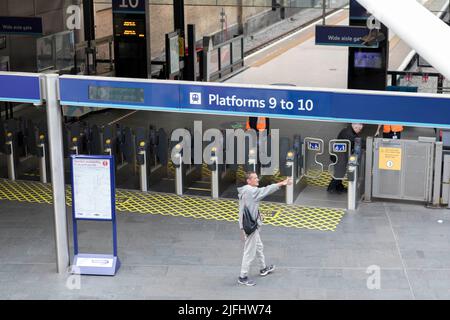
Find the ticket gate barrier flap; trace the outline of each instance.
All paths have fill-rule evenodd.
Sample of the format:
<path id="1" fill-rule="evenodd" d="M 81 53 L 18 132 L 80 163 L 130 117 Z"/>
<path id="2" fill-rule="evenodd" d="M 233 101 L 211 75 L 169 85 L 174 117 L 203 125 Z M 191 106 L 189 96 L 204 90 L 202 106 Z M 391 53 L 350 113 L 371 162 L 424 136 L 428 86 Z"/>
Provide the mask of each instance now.
<path id="1" fill-rule="evenodd" d="M 304 158 L 303 165 L 304 163 L 303 171 L 303 175 L 308 178 L 314 179 L 318 179 L 324 171 L 324 164 L 320 162 L 316 159 L 320 156 L 324 154 L 324 142 L 322 139 L 307 137 L 304 140 L 304 146 L 303 150 Z M 310 157 L 314 158 L 313 159 L 313 163 L 314 164 L 310 165 Z M 320 169 L 314 169 L 318 167 Z"/>
<path id="2" fill-rule="evenodd" d="M 344 180 L 346 172 L 347 165 L 351 154 L 351 141 L 342 139 L 333 139 L 329 141 L 329 150 L 330 158 L 334 158 L 336 160 L 330 163 L 328 167 L 328 171 L 332 178 L 336 180 Z"/>
<path id="3" fill-rule="evenodd" d="M 285 166 L 286 176 L 292 180 L 292 184 L 286 186 L 285 191 L 285 200 L 286 204 L 293 204 L 301 192 L 305 189 L 307 185 L 307 181 L 306 177 L 298 175 L 298 171 L 296 168 L 298 165 L 298 155 L 296 149 L 290 149 L 285 155 Z"/>
<path id="4" fill-rule="evenodd" d="M 168 146 L 169 146 L 166 132 L 162 128 L 157 131 L 152 127 L 150 127 L 148 138 L 149 144 L 148 148 L 149 152 L 147 159 L 149 164 L 148 169 L 149 174 L 148 178 L 149 182 L 151 188 L 163 179 L 168 173 L 167 167 L 168 163 Z"/>
<path id="5" fill-rule="evenodd" d="M 157 157 L 159 161 L 159 163 L 163 166 L 167 166 L 169 159 L 169 141 L 168 136 L 164 129 L 160 128 L 157 133 L 157 141 L 158 145 L 157 150 Z"/>
<path id="6" fill-rule="evenodd" d="M 121 147 L 120 140 L 118 140 L 117 136 L 114 131 L 114 127 L 109 125 L 105 127 L 104 126 L 103 131 L 101 143 L 101 147 L 102 149 L 100 154 L 105 154 L 116 155 L 117 151 L 118 148 L 120 153 Z"/>
<path id="7" fill-rule="evenodd" d="M 219 143 L 218 147 L 214 147 L 211 151 L 212 155 L 211 162 L 208 166 L 208 168 L 211 172 L 209 179 L 211 184 L 211 198 L 218 199 L 219 197 L 228 187 L 236 182 L 236 173 L 234 170 L 228 169 L 226 164 L 223 163 L 223 156 L 225 152 L 224 144 Z M 217 148 L 221 149 L 221 153 Z"/>
<path id="8" fill-rule="evenodd" d="M 99 155 L 103 153 L 102 146 L 102 137 L 100 128 L 96 125 L 93 125 L 90 130 L 89 142 L 88 144 L 89 154 L 94 155 Z"/>
<path id="9" fill-rule="evenodd" d="M 295 135 L 294 137 L 293 148 L 295 151 L 297 155 L 297 164 L 295 169 L 295 173 L 297 177 L 301 176 L 301 168 L 303 168 L 303 158 L 302 147 L 303 145 L 302 140 L 300 135 Z"/>
<path id="10" fill-rule="evenodd" d="M 287 160 L 286 156 L 291 149 L 290 140 L 288 137 L 281 137 L 280 140 L 280 159 L 279 157 L 280 174 L 283 176 L 290 176 L 291 174 L 291 168 L 286 165 Z"/>
<path id="11" fill-rule="evenodd" d="M 38 139 L 37 132 L 36 128 L 31 120 L 27 120 L 29 121 L 26 121 L 25 135 L 26 147 L 26 154 L 30 154 L 36 156 L 37 154 L 37 145 Z"/>

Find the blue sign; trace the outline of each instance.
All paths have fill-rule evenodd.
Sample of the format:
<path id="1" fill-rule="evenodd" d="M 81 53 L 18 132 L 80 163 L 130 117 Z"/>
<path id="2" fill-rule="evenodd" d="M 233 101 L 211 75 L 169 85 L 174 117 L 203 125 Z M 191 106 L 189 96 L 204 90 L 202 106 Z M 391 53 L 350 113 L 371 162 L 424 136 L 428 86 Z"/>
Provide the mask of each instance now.
<path id="1" fill-rule="evenodd" d="M 333 151 L 337 153 L 343 153 L 347 152 L 347 144 L 345 143 L 334 143 L 333 146 Z"/>
<path id="2" fill-rule="evenodd" d="M 0 19 L 0 34 L 17 34 L 38 35 L 42 35 L 43 31 L 42 18 L 40 17 L 6 17 L 2 16 Z"/>
<path id="3" fill-rule="evenodd" d="M 120 261 L 117 255 L 117 232 L 115 208 L 115 166 L 113 156 L 90 156 L 72 155 L 71 160 L 72 211 L 74 242 L 74 261 L 72 269 L 72 273 L 94 275 L 115 275 L 120 266 Z M 78 232 L 77 225 L 79 220 L 104 221 L 108 221 L 112 222 L 113 243 L 113 254 L 88 254 L 79 252 L 78 239 Z M 91 196 L 95 194 L 95 198 Z"/>
<path id="4" fill-rule="evenodd" d="M 37 104 L 41 104 L 40 76 L 36 74 L 30 74 L 22 73 L 24 74 L 4 72 L 0 72 L 0 101 L 17 102 L 32 103 Z"/>
<path id="5" fill-rule="evenodd" d="M 112 0 L 112 3 L 113 13 L 130 13 L 145 14 L 145 0 Z"/>
<path id="6" fill-rule="evenodd" d="M 387 86 L 386 89 L 388 91 L 408 92 L 418 92 L 418 87 L 416 86 Z"/>
<path id="7" fill-rule="evenodd" d="M 308 150 L 315 151 L 320 151 L 320 144 L 316 142 L 308 142 Z"/>
<path id="8" fill-rule="evenodd" d="M 342 46 L 353 47 L 374 48 L 378 48 L 378 43 L 372 46 L 364 45 L 362 38 L 366 36 L 370 33 L 369 29 L 365 27 L 353 26 L 338 26 L 316 25 L 316 32 L 315 45 L 325 45 Z"/>
<path id="9" fill-rule="evenodd" d="M 114 108 L 120 108 L 140 110 L 223 115 L 250 116 L 263 116 L 277 118 L 307 120 L 321 120 L 337 122 L 358 122 L 370 124 L 396 124 L 440 128 L 450 128 L 450 95 L 385 92 L 335 89 L 321 89 L 315 90 L 292 87 L 244 86 L 233 84 L 212 84 L 208 83 L 146 80 L 128 80 L 91 77 L 61 76 L 60 81 L 61 105 Z M 107 88 L 116 88 L 109 93 Z"/>

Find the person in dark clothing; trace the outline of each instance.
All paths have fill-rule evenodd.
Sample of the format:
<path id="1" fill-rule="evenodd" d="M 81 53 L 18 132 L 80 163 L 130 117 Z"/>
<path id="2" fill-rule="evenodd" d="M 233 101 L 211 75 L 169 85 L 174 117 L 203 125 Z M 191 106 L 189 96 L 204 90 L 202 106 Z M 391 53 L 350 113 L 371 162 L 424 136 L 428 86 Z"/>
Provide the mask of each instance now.
<path id="1" fill-rule="evenodd" d="M 362 124 L 355 123 L 341 130 L 338 135 L 337 139 L 349 140 L 351 143 L 351 151 L 353 154 L 355 142 L 355 138 L 359 137 L 359 133 L 364 129 Z M 342 185 L 342 180 L 335 179 L 333 178 L 329 185 L 327 189 L 328 192 L 333 193 L 335 192 L 338 193 L 346 192 L 347 191 L 343 184 Z M 337 178 L 343 178 L 346 173 L 347 164 L 348 160 L 346 155 L 343 161 L 338 162 L 335 167 L 334 176 Z M 336 161 L 335 155 L 329 158 L 334 162 Z"/>

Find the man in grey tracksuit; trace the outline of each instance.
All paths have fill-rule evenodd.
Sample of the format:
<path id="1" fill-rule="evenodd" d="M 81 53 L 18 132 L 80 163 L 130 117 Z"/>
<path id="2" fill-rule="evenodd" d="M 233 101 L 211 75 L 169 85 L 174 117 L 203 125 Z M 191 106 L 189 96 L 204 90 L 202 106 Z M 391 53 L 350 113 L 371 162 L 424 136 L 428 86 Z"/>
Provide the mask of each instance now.
<path id="1" fill-rule="evenodd" d="M 262 218 L 259 212 L 259 204 L 262 199 L 271 194 L 277 191 L 282 187 L 292 183 L 289 178 L 283 181 L 266 187 L 259 188 L 259 178 L 255 172 L 248 172 L 246 175 L 246 180 L 247 184 L 245 186 L 238 188 L 239 196 L 239 224 L 242 234 L 242 238 L 245 239 L 244 251 L 240 276 L 237 283 L 250 286 L 252 286 L 256 284 L 247 277 L 249 271 L 251 262 L 257 257 L 260 268 L 260 275 L 264 276 L 272 272 L 275 268 L 273 265 L 267 266 L 265 262 L 263 251 L 263 245 L 260 236 L 260 229 L 262 225 Z M 243 218 L 244 206 L 247 207 L 254 220 L 256 220 L 258 227 L 252 234 L 246 235 L 243 229 Z"/>

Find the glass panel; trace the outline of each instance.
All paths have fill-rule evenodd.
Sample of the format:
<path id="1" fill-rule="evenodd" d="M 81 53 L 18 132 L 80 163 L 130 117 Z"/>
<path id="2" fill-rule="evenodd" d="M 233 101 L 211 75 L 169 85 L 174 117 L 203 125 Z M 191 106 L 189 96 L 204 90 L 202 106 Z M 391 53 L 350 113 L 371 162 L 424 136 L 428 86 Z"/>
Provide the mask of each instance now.
<path id="1" fill-rule="evenodd" d="M 55 58 L 53 45 L 54 37 L 52 36 L 48 36 L 37 39 L 37 64 L 38 72 L 49 69 L 53 69 L 55 66 Z"/>
<path id="2" fill-rule="evenodd" d="M 219 70 L 218 55 L 218 50 L 213 50 L 210 54 L 209 64 L 208 68 L 209 72 L 209 74 L 213 73 Z"/>
<path id="3" fill-rule="evenodd" d="M 242 50 L 241 39 L 237 39 L 237 40 L 232 42 L 233 48 L 233 63 L 234 63 L 239 60 L 242 59 Z"/>
<path id="4" fill-rule="evenodd" d="M 72 31 L 60 33 L 55 35 L 55 39 L 56 65 L 56 69 L 59 70 L 68 69 L 74 67 L 74 58 L 75 46 L 74 33 Z"/>
<path id="5" fill-rule="evenodd" d="M 228 45 L 221 47 L 221 67 L 222 69 L 230 65 L 231 56 L 230 45 L 229 43 Z"/>

